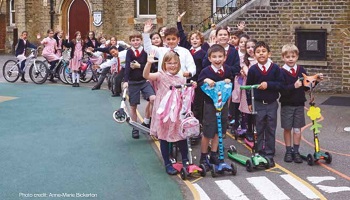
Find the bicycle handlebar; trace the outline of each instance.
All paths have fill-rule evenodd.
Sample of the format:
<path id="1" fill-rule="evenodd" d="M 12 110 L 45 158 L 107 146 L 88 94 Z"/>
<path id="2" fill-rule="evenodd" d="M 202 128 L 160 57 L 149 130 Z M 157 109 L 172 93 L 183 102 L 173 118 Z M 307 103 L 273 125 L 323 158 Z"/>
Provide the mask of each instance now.
<path id="1" fill-rule="evenodd" d="M 193 86 L 193 82 L 189 83 L 188 83 L 181 85 L 170 86 L 170 89 L 174 89 L 172 88 L 174 87 L 178 89 L 185 87 L 192 87 Z"/>

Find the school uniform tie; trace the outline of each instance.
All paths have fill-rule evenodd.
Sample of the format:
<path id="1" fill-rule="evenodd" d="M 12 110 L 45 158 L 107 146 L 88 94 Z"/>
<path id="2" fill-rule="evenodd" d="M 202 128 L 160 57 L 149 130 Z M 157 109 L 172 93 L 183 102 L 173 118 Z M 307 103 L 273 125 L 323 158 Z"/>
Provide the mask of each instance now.
<path id="1" fill-rule="evenodd" d="M 194 55 L 196 51 L 195 49 L 191 49 L 190 51 L 192 55 Z"/>
<path id="2" fill-rule="evenodd" d="M 135 51 L 136 55 L 136 57 L 139 57 L 140 53 L 139 50 L 136 49 Z"/>
<path id="3" fill-rule="evenodd" d="M 293 76 L 297 75 L 296 74 L 296 72 L 294 68 L 292 68 L 290 69 Z"/>
<path id="4" fill-rule="evenodd" d="M 266 67 L 264 66 L 262 66 L 263 70 L 264 75 L 266 72 Z"/>
<path id="5" fill-rule="evenodd" d="M 219 69 L 217 73 L 221 76 L 225 73 L 224 72 L 222 69 Z"/>

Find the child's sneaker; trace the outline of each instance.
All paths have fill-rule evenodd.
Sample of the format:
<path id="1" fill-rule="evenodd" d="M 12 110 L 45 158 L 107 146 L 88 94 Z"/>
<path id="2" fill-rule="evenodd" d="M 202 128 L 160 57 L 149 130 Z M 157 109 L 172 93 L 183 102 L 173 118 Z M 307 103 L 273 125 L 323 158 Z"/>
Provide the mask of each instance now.
<path id="1" fill-rule="evenodd" d="M 293 156 L 291 152 L 286 152 L 284 157 L 284 161 L 287 162 L 292 162 L 293 160 Z"/>
<path id="2" fill-rule="evenodd" d="M 220 163 L 220 161 L 216 154 L 213 155 L 213 153 L 210 157 L 209 163 L 210 162 L 212 164 L 219 165 Z"/>
<path id="3" fill-rule="evenodd" d="M 301 156 L 299 152 L 295 152 L 297 153 L 294 153 L 294 162 L 297 163 L 303 163 L 302 157 Z"/>
<path id="4" fill-rule="evenodd" d="M 170 164 L 169 164 L 166 166 L 165 167 L 167 174 L 172 175 L 176 175 L 177 174 L 177 170 Z"/>

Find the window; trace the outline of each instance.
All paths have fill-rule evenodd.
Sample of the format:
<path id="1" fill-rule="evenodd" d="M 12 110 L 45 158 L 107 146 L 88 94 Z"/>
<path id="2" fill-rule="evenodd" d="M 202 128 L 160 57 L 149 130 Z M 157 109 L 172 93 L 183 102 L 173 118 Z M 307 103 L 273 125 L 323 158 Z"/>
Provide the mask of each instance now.
<path id="1" fill-rule="evenodd" d="M 322 61 L 326 61 L 327 34 L 327 30 L 325 29 L 296 29 L 296 45 L 299 49 L 299 60 L 303 60 Z"/>
<path id="2" fill-rule="evenodd" d="M 15 11 L 14 0 L 10 0 L 9 6 L 10 8 L 9 7 L 10 13 L 9 11 L 10 18 L 9 16 L 10 22 L 10 26 L 14 26 L 15 24 Z"/>
<path id="3" fill-rule="evenodd" d="M 218 10 L 225 7 L 227 11 L 225 12 L 229 12 L 232 8 L 236 7 L 236 0 L 213 0 L 213 13 L 217 12 L 221 12 Z"/>
<path id="4" fill-rule="evenodd" d="M 156 0 L 137 0 L 137 17 L 156 17 Z"/>

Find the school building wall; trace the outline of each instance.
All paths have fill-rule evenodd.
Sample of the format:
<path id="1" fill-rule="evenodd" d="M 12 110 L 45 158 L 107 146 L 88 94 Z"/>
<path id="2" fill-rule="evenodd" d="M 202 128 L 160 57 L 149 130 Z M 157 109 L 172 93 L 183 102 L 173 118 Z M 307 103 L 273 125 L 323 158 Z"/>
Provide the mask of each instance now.
<path id="1" fill-rule="evenodd" d="M 281 57 L 281 49 L 284 44 L 291 43 L 295 43 L 295 29 L 327 29 L 327 56 L 326 61 L 299 61 L 299 64 L 305 66 L 309 74 L 322 73 L 325 75 L 325 80 L 317 88 L 322 91 L 331 92 L 350 92 L 350 45 L 349 47 L 350 4 L 350 0 L 318 0 L 314 1 L 296 0 L 270 0 L 270 6 L 257 6 L 249 9 L 242 15 L 235 19 L 231 19 L 228 23 L 229 26 L 235 26 L 238 21 L 245 20 L 247 25 L 246 32 L 253 38 L 258 40 L 263 40 L 269 43 L 271 49 L 273 61 L 281 65 L 283 64 Z"/>

